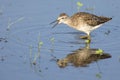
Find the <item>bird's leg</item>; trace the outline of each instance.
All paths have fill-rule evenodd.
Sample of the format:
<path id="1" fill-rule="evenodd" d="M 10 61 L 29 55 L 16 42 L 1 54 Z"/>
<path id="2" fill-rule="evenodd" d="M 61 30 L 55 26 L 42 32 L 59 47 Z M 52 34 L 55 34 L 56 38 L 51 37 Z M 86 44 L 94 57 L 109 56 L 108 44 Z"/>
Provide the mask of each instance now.
<path id="1" fill-rule="evenodd" d="M 86 41 L 84 42 L 89 43 L 91 42 L 91 36 L 90 35 L 87 35 L 79 37 L 82 39 L 86 39 Z"/>
<path id="2" fill-rule="evenodd" d="M 86 39 L 91 40 L 91 36 L 90 35 L 86 35 L 84 36 L 80 36 L 81 39 Z"/>
<path id="3" fill-rule="evenodd" d="M 91 40 L 91 36 L 89 34 L 87 38 L 89 40 Z"/>
<path id="4" fill-rule="evenodd" d="M 89 34 L 87 38 L 89 44 L 91 41 L 91 36 Z"/>
<path id="5" fill-rule="evenodd" d="M 88 35 L 84 35 L 86 36 L 80 36 L 81 39 L 88 39 Z"/>

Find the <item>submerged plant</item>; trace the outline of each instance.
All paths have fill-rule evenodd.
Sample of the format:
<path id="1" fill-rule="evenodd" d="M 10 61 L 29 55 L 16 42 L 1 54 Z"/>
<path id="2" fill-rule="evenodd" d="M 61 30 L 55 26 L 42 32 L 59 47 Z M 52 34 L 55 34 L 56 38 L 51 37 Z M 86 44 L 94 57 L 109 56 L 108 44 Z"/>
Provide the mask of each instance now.
<path id="1" fill-rule="evenodd" d="M 38 57 L 39 59 L 40 55 L 40 50 L 43 44 L 43 42 L 41 41 L 39 42 L 38 43 L 38 52 L 39 53 L 35 54 L 33 61 L 33 64 L 36 65 L 36 61 Z"/>
<path id="2" fill-rule="evenodd" d="M 99 80 L 100 79 L 102 78 L 102 75 L 99 73 L 97 73 L 96 76 Z"/>
<path id="3" fill-rule="evenodd" d="M 119 63 L 120 61 L 120 55 L 119 57 Z"/>
<path id="4" fill-rule="evenodd" d="M 43 44 L 43 42 L 41 41 L 39 41 L 38 46 L 38 51 L 39 53 L 41 48 Z"/>
<path id="5" fill-rule="evenodd" d="M 95 7 L 94 5 L 90 6 L 88 6 L 84 9 L 88 12 L 94 13 Z"/>
<path id="6" fill-rule="evenodd" d="M 51 44 L 54 44 L 55 38 L 53 37 L 51 39 L 50 37 L 50 41 L 53 43 Z"/>
<path id="7" fill-rule="evenodd" d="M 40 52 L 42 45 L 43 47 L 43 43 L 40 39 L 40 35 L 39 37 L 38 40 L 39 38 L 38 43 L 38 53 L 35 54 L 32 64 L 33 63 L 35 66 L 36 64 L 37 57 L 38 59 L 40 56 Z"/>
<path id="8" fill-rule="evenodd" d="M 12 22 L 11 21 L 10 17 L 9 19 L 7 29 L 8 30 L 10 30 L 11 26 L 23 20 L 24 18 L 25 17 L 21 17 L 16 20 Z"/>
<path id="9" fill-rule="evenodd" d="M 32 57 L 32 52 L 33 46 L 31 45 L 29 46 L 30 54 L 30 61 Z"/>
<path id="10" fill-rule="evenodd" d="M 0 6 L 0 15 L 2 15 L 3 14 L 3 10 Z"/>
<path id="11" fill-rule="evenodd" d="M 84 5 L 80 2 L 75 3 L 77 4 L 78 13 L 80 10 L 80 8 Z"/>
<path id="12" fill-rule="evenodd" d="M 54 46 L 55 38 L 53 37 L 51 38 L 50 39 L 50 40 L 52 44 L 51 52 L 54 52 Z"/>
<path id="13" fill-rule="evenodd" d="M 97 51 L 96 49 L 96 54 L 98 54 L 102 55 L 103 54 L 103 50 L 102 49 L 98 49 Z"/>

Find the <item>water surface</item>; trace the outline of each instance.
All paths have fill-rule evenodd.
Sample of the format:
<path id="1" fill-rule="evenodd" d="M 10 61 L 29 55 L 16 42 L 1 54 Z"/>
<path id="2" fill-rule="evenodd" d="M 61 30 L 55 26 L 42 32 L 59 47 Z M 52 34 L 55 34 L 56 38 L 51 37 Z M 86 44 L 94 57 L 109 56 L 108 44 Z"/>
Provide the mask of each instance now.
<path id="1" fill-rule="evenodd" d="M 112 80 L 114 79 L 119 80 L 120 78 L 119 76 L 120 72 L 119 73 L 120 67 L 120 54 L 119 56 L 120 50 L 119 51 L 120 45 L 120 39 L 119 35 L 120 29 L 119 23 L 120 21 L 119 16 L 120 18 L 119 9 L 120 9 L 119 5 L 120 1 L 118 0 L 109 0 L 109 2 L 106 0 L 94 1 L 86 0 L 82 0 L 80 1 L 84 4 L 83 5 L 80 9 L 80 11 L 84 11 L 96 14 L 97 15 L 101 15 L 106 16 L 114 18 L 100 28 L 92 32 L 91 37 L 92 35 L 92 41 L 90 44 L 90 50 L 86 51 L 90 53 L 95 56 L 89 59 L 94 61 L 92 61 L 84 65 L 75 66 L 73 62 L 78 59 L 69 61 L 68 65 L 63 68 L 59 67 L 58 60 L 62 60 L 72 55 L 72 58 L 74 58 L 72 52 L 73 54 L 76 50 L 78 52 L 82 50 L 86 47 L 85 41 L 79 38 L 80 35 L 84 35 L 84 34 L 67 26 L 62 24 L 57 26 L 56 28 L 52 29 L 52 25 L 49 25 L 49 23 L 55 20 L 60 13 L 65 12 L 69 15 L 71 15 L 76 12 L 77 12 L 77 7 L 76 2 L 79 0 L 63 1 L 65 0 L 57 1 L 50 1 L 46 0 L 42 1 L 38 0 L 22 0 L 18 1 L 14 0 L 6 0 L 2 1 L 2 0 L 0 2 L 0 80 L 41 80 L 74 80 L 72 79 L 78 80 L 82 79 L 83 80 L 99 80 L 97 79 L 106 80 Z M 107 59 L 104 59 L 96 58 L 100 60 L 92 60 L 94 59 L 92 58 L 97 57 L 93 54 L 97 51 L 95 50 L 103 50 L 104 54 L 110 55 Z M 90 8 L 93 10 L 88 10 L 88 8 Z M 79 53 L 75 55 L 81 56 L 79 54 Z M 78 63 L 80 62 L 79 60 Z"/>

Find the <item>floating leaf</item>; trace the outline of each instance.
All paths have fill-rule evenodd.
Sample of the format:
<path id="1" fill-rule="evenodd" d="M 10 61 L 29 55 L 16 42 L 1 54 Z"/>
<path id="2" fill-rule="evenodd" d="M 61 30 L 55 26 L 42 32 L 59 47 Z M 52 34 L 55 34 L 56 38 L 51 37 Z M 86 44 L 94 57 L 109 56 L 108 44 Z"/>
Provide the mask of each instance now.
<path id="1" fill-rule="evenodd" d="M 84 5 L 80 2 L 77 2 L 77 6 L 81 7 L 82 6 Z"/>
<path id="2" fill-rule="evenodd" d="M 80 8 L 84 5 L 80 2 L 75 3 L 77 4 L 78 13 L 80 10 Z"/>
<path id="3" fill-rule="evenodd" d="M 39 43 L 39 46 L 42 46 L 43 44 L 43 42 L 41 40 Z"/>

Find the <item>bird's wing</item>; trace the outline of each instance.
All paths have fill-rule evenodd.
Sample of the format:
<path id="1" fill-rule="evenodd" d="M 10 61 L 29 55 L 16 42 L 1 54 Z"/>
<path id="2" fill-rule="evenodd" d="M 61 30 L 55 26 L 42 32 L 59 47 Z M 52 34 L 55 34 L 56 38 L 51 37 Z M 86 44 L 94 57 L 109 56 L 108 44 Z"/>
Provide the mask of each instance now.
<path id="1" fill-rule="evenodd" d="M 87 24 L 91 26 L 96 26 L 104 23 L 112 19 L 113 18 L 101 17 L 103 16 L 100 17 L 93 15 L 89 16 L 90 17 L 86 16 L 84 19 L 84 22 L 85 20 Z"/>
<path id="2" fill-rule="evenodd" d="M 106 22 L 112 19 L 113 18 L 109 18 L 101 16 L 96 16 L 96 15 L 84 12 L 81 12 L 74 14 L 78 16 L 76 17 L 80 17 L 80 19 L 82 19 L 84 21 L 86 21 L 84 22 L 91 26 L 93 26 L 93 27 Z"/>

